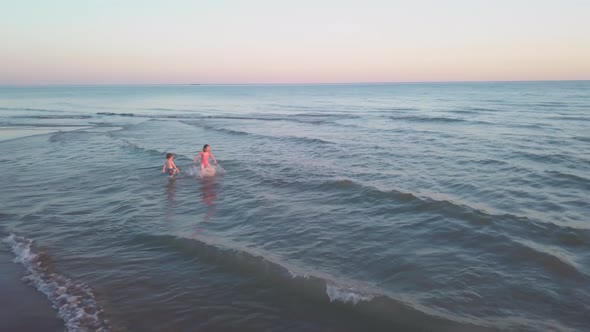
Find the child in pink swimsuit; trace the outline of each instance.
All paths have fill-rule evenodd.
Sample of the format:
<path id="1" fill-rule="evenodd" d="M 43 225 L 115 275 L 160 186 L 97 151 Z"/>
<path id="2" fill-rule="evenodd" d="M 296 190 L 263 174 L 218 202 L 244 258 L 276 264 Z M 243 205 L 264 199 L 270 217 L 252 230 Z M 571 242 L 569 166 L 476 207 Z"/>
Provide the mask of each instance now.
<path id="1" fill-rule="evenodd" d="M 201 167 L 200 165 L 201 172 L 200 176 L 202 177 L 207 176 L 212 176 L 215 174 L 215 170 L 209 163 L 209 157 L 211 157 L 216 165 L 217 165 L 217 161 L 213 155 L 210 151 L 210 146 L 206 143 L 203 148 L 202 152 L 201 152 L 194 156 L 194 160 L 195 164 L 200 156 L 201 160 Z"/>

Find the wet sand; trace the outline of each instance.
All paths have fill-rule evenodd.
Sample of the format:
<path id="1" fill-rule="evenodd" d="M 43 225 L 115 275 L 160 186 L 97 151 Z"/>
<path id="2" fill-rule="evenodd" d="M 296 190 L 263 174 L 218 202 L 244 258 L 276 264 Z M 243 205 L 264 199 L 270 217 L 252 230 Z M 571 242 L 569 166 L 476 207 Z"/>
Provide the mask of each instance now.
<path id="1" fill-rule="evenodd" d="M 65 328 L 62 320 L 57 317 L 57 313 L 52 307 L 48 299 L 41 293 L 21 280 L 25 272 L 24 267 L 13 262 L 14 257 L 4 245 L 0 245 L 0 309 L 0 331 L 31 332 L 43 331 L 52 332 L 64 332 Z"/>

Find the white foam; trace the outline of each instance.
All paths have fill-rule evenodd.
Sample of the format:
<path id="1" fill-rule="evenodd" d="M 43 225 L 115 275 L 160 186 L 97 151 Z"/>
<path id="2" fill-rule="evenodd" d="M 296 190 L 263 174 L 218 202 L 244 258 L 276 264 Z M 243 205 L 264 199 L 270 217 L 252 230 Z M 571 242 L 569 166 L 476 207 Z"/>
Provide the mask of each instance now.
<path id="1" fill-rule="evenodd" d="M 330 302 L 337 301 L 347 303 L 352 303 L 355 305 L 362 301 L 366 301 L 367 302 L 374 298 L 374 296 L 370 294 L 365 294 L 357 290 L 350 287 L 336 285 L 327 283 L 326 286 L 326 292 L 330 299 Z"/>
<path id="2" fill-rule="evenodd" d="M 193 164 L 185 168 L 180 172 L 191 177 L 199 177 L 200 175 L 200 168 Z"/>
<path id="3" fill-rule="evenodd" d="M 200 166 L 193 164 L 189 166 L 184 168 L 183 167 L 182 174 L 192 177 L 204 177 L 201 173 Z M 226 171 L 218 164 L 214 165 L 211 165 L 211 166 L 215 172 L 216 175 L 222 175 L 226 173 Z"/>
<path id="4" fill-rule="evenodd" d="M 216 174 L 225 174 L 226 172 L 224 168 L 220 165 L 218 164 L 214 164 L 216 165 L 213 165 L 214 170 L 215 168 Z"/>
<path id="5" fill-rule="evenodd" d="M 74 332 L 83 332 L 88 331 L 105 332 L 112 331 L 106 320 L 102 320 L 99 316 L 102 310 L 95 300 L 92 290 L 86 284 L 79 282 L 75 282 L 59 274 L 51 272 L 49 268 L 42 258 L 44 253 L 35 253 L 31 248 L 32 240 L 12 234 L 2 240 L 9 245 L 15 256 L 14 263 L 21 263 L 25 268 L 28 274 L 22 279 L 33 285 L 41 292 L 46 295 L 53 305 L 58 311 L 58 316 L 64 320 L 67 331 Z"/>
<path id="6" fill-rule="evenodd" d="M 289 269 L 288 271 L 292 278 L 294 279 L 299 277 L 300 278 L 309 279 L 309 275 L 305 273 L 298 273 L 293 271 Z"/>

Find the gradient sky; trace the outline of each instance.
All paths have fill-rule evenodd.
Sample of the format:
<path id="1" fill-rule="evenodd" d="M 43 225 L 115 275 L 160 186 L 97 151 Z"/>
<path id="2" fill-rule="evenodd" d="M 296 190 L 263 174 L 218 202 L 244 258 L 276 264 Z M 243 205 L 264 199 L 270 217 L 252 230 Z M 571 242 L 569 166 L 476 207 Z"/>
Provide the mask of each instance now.
<path id="1" fill-rule="evenodd" d="M 284 0 L 45 0 L 0 1 L 0 84 L 146 84 L 191 83 L 317 83 L 510 80 L 563 80 L 590 79 L 590 0 L 416 0 L 412 1 L 382 0 Z"/>

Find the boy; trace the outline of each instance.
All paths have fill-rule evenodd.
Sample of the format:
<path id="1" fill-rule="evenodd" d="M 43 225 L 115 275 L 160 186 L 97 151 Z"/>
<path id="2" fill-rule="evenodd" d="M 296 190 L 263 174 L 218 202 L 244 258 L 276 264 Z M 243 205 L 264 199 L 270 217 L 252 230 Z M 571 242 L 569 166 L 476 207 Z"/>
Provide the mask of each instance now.
<path id="1" fill-rule="evenodd" d="M 179 169 L 178 169 L 173 161 L 174 157 L 175 156 L 171 153 L 167 153 L 166 156 L 167 159 L 162 169 L 163 174 L 164 173 L 168 173 L 169 177 L 173 177 L 174 174 L 180 173 Z"/>

